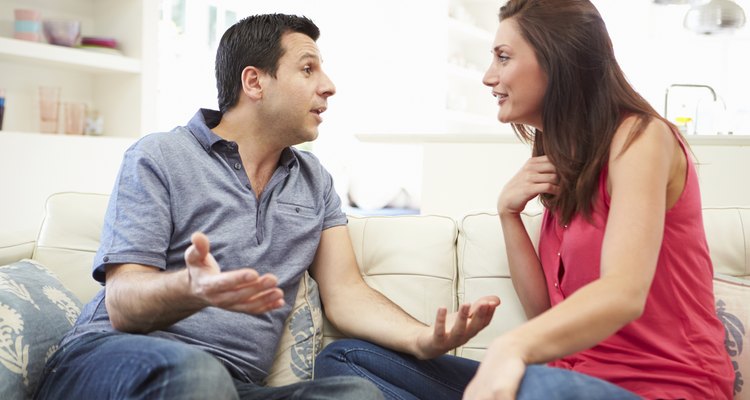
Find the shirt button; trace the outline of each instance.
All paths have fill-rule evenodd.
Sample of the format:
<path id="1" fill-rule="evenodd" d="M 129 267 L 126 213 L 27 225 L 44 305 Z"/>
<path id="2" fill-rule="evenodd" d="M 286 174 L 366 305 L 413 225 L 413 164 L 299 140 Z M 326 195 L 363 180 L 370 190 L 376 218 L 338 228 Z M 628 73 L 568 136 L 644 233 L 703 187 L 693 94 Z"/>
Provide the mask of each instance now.
<path id="1" fill-rule="evenodd" d="M 238 162 L 234 164 L 234 168 L 237 170 L 240 170 L 242 166 L 240 166 L 242 165 Z"/>
<path id="2" fill-rule="evenodd" d="M 568 227 L 567 223 L 565 226 L 564 224 L 564 229 L 567 229 Z"/>
<path id="3" fill-rule="evenodd" d="M 109 261 L 109 257 L 108 256 L 104 256 L 103 259 L 104 262 L 108 262 Z"/>
<path id="4" fill-rule="evenodd" d="M 300 211 L 300 208 L 299 207 L 295 207 L 296 214 L 297 213 L 301 212 Z"/>
<path id="5" fill-rule="evenodd" d="M 558 288 L 558 284 L 556 281 L 554 284 L 555 289 L 556 288 Z"/>
<path id="6" fill-rule="evenodd" d="M 561 255 L 560 251 L 559 253 L 558 251 L 557 256 L 560 257 Z"/>

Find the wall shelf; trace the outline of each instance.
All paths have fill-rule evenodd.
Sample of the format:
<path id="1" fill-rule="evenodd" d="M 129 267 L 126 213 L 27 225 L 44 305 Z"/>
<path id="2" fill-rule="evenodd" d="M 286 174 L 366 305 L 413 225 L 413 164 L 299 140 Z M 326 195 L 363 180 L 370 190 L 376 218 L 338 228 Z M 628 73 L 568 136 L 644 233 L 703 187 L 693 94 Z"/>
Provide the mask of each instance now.
<path id="1" fill-rule="evenodd" d="M 0 37 L 0 60 L 17 63 L 27 63 L 39 65 L 60 67 L 88 72 L 103 73 L 127 73 L 136 74 L 141 72 L 141 62 L 137 59 L 118 55 L 98 53 L 87 50 L 27 41 L 10 38 Z"/>

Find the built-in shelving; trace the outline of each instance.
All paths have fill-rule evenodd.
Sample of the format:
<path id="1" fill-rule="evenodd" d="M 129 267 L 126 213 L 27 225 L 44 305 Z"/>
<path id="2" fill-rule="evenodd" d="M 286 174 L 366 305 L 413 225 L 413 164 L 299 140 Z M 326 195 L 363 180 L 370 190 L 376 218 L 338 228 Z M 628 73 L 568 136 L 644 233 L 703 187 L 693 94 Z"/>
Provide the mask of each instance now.
<path id="1" fill-rule="evenodd" d="M 60 67 L 89 72 L 106 73 L 127 73 L 136 74 L 141 72 L 141 62 L 137 59 L 119 55 L 98 53 L 83 49 L 52 45 L 44 43 L 33 42 L 9 38 L 0 37 L 0 60 L 15 63 L 20 63 L 51 67 Z"/>

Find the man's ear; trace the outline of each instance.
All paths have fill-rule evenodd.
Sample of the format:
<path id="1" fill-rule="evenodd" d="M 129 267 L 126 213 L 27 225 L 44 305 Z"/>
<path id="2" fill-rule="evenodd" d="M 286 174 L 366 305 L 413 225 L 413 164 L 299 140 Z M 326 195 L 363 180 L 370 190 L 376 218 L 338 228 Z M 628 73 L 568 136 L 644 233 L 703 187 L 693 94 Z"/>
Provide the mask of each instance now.
<path id="1" fill-rule="evenodd" d="M 258 68 L 252 66 L 248 66 L 243 69 L 241 76 L 243 93 L 251 99 L 254 100 L 258 100 L 262 99 L 262 80 L 264 73 Z"/>

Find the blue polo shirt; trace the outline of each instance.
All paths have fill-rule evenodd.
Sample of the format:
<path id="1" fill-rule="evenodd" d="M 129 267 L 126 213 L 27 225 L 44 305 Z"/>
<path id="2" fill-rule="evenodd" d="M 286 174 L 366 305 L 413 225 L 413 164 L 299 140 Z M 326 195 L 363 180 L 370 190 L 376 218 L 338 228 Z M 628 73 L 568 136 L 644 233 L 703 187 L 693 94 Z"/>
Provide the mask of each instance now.
<path id="1" fill-rule="evenodd" d="M 200 347 L 218 358 L 240 379 L 261 383 L 270 368 L 285 320 L 291 310 L 301 276 L 312 263 L 323 230 L 347 223 L 331 177 L 314 155 L 292 148 L 285 149 L 276 170 L 258 199 L 241 162 L 237 144 L 223 139 L 211 131 L 221 120 L 219 111 L 200 109 L 185 127 L 179 127 L 170 132 L 156 133 L 143 137 L 126 152 L 108 206 L 99 249 L 95 257 L 92 276 L 100 282 L 104 282 L 104 269 L 107 264 L 134 263 L 152 266 L 164 270 L 184 269 L 184 253 L 190 244 L 190 236 L 197 231 L 206 232 L 211 242 L 211 252 L 224 271 L 247 267 L 255 268 L 259 274 L 272 273 L 278 277 L 278 286 L 284 291 L 285 307 L 261 315 L 253 316 L 209 307 L 153 335 L 181 341 Z M 103 288 L 84 309 L 74 328 L 63 343 L 92 331 L 112 330 L 104 301 L 106 293 Z"/>

